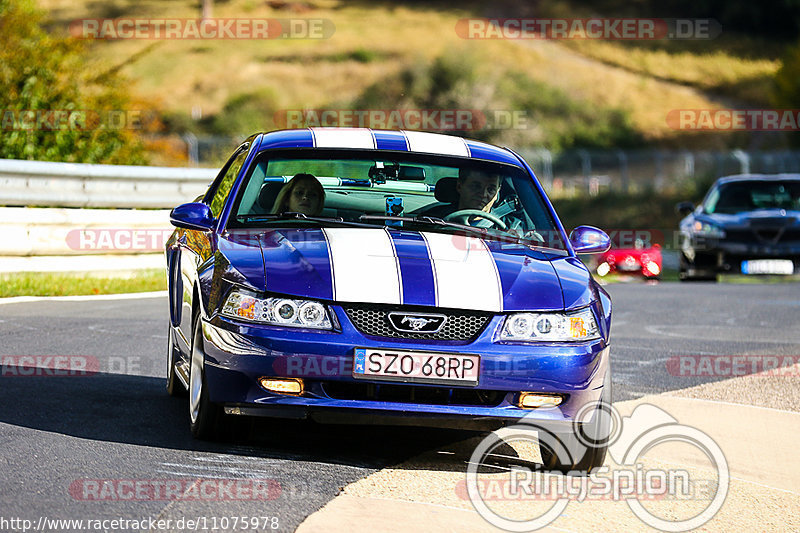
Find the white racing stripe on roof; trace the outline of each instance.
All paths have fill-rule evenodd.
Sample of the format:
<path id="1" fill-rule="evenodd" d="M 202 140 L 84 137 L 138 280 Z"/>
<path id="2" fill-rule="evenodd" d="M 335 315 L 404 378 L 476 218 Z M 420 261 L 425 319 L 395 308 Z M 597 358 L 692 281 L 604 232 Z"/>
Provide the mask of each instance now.
<path id="1" fill-rule="evenodd" d="M 424 233 L 434 267 L 436 288 L 439 307 L 496 311 L 502 311 L 502 290 L 496 265 L 491 253 L 483 242 L 478 238 L 435 233 Z"/>
<path id="2" fill-rule="evenodd" d="M 462 138 L 438 134 L 424 132 L 403 130 L 403 134 L 407 137 L 409 151 L 448 155 L 469 156 L 470 154 L 466 143 Z"/>
<path id="3" fill-rule="evenodd" d="M 370 129 L 363 128 L 311 128 L 315 141 L 316 148 L 343 148 L 366 149 L 376 149 L 374 137 Z"/>
<path id="4" fill-rule="evenodd" d="M 401 291 L 400 276 L 393 244 L 389 235 L 384 229 L 338 228 L 325 228 L 332 263 L 336 301 L 399 304 Z"/>

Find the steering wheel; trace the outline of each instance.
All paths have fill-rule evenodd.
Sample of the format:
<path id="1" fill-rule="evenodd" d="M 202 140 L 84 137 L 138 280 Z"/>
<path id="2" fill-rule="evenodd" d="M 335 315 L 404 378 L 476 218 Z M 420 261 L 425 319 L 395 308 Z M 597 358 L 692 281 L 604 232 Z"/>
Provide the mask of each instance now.
<path id="1" fill-rule="evenodd" d="M 473 216 L 483 218 L 491 221 L 494 225 L 503 230 L 507 229 L 507 225 L 497 216 L 491 213 L 475 209 L 462 209 L 454 212 L 444 217 L 443 220 L 448 221 L 454 220 L 459 223 L 464 224 L 468 224 L 468 217 Z"/>

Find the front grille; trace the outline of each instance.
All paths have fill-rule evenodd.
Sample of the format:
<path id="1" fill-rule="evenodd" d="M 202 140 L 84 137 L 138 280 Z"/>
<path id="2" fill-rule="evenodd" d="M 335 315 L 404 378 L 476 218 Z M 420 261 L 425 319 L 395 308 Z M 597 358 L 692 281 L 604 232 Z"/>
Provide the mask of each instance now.
<path id="1" fill-rule="evenodd" d="M 778 238 L 782 234 L 782 229 L 766 228 L 761 229 L 755 229 L 753 230 L 756 236 L 760 241 L 770 243 L 776 242 Z"/>
<path id="2" fill-rule="evenodd" d="M 789 228 L 753 226 L 749 228 L 726 228 L 726 238 L 720 242 L 730 242 L 752 244 L 787 244 L 800 242 L 800 229 L 793 227 Z"/>
<path id="3" fill-rule="evenodd" d="M 326 395 L 333 399 L 424 404 L 431 405 L 448 405 L 496 407 L 502 403 L 507 393 L 506 391 L 468 389 L 387 384 L 331 382 L 321 384 Z"/>
<path id="4" fill-rule="evenodd" d="M 364 334 L 373 336 L 412 339 L 447 340 L 454 341 L 469 341 L 474 339 L 485 327 L 492 315 L 487 313 L 468 311 L 447 311 L 435 309 L 419 310 L 412 310 L 407 308 L 362 304 L 343 304 L 342 307 L 356 328 Z M 435 333 L 413 333 L 396 331 L 391 325 L 388 318 L 389 312 L 407 312 L 411 314 L 418 312 L 434 313 L 446 315 L 447 319 L 441 329 Z"/>

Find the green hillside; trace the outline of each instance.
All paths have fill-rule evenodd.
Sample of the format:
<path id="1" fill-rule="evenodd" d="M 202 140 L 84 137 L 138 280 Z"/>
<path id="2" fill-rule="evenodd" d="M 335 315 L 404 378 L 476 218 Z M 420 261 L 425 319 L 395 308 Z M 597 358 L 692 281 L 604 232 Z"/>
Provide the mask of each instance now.
<path id="1" fill-rule="evenodd" d="M 490 123 L 458 133 L 513 146 L 542 146 L 557 150 L 578 147 L 600 148 L 657 145 L 671 147 L 720 147 L 746 144 L 742 135 L 718 134 L 691 135 L 671 128 L 665 119 L 670 110 L 770 105 L 786 37 L 761 35 L 742 25 L 743 15 L 721 13 L 739 33 L 724 32 L 718 39 L 702 41 L 649 41 L 464 39 L 455 31 L 460 19 L 479 16 L 537 16 L 567 17 L 627 15 L 625 3 L 608 1 L 591 5 L 558 1 L 539 2 L 536 14 L 525 2 L 351 2 L 332 0 L 293 1 L 217 0 L 212 8 L 214 18 L 281 18 L 322 19 L 336 29 L 328 39 L 147 40 L 143 39 L 100 40 L 89 42 L 87 68 L 99 74 L 112 73 L 128 78 L 135 103 L 157 114 L 162 136 L 175 135 L 189 131 L 199 134 L 238 135 L 281 127 L 287 112 L 302 110 L 472 109 L 490 118 L 499 114 L 521 110 L 525 122 L 512 127 Z M 48 11 L 47 29 L 55 34 L 66 34 L 72 20 L 88 18 L 197 18 L 201 9 L 196 1 L 177 0 L 169 2 L 115 0 L 101 3 L 90 0 L 39 0 L 38 5 Z M 158 163 L 181 164 L 182 155 L 165 141 L 149 143 Z M 648 2 L 636 3 L 640 11 Z"/>

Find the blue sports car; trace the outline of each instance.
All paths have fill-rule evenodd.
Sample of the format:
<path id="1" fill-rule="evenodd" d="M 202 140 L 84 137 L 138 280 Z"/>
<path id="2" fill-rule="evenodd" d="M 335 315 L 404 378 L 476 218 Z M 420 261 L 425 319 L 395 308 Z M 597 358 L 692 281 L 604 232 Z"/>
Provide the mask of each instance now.
<path id="1" fill-rule="evenodd" d="M 680 243 L 681 247 L 679 276 L 682 281 L 716 281 L 717 274 L 772 275 L 791 275 L 800 272 L 800 174 L 754 175 L 723 176 L 712 185 L 701 204 L 696 207 L 688 202 L 682 202 L 675 207 L 686 217 L 680 223 Z"/>
<path id="2" fill-rule="evenodd" d="M 223 423 L 237 416 L 307 418 L 322 422 L 436 426 L 483 430 L 514 424 L 524 416 L 572 439 L 602 433 L 601 405 L 610 404 L 609 332 L 612 302 L 576 255 L 608 250 L 608 235 L 595 228 L 580 225 L 568 237 L 530 166 L 513 151 L 458 137 L 421 132 L 336 128 L 312 128 L 256 134 L 238 147 L 203 196 L 170 212 L 175 230 L 166 246 L 170 315 L 167 389 L 173 395 L 188 393 L 191 431 L 198 438 L 217 438 Z M 567 460 L 541 450 L 553 468 L 587 470 L 602 463 L 607 448 L 601 443 Z"/>

